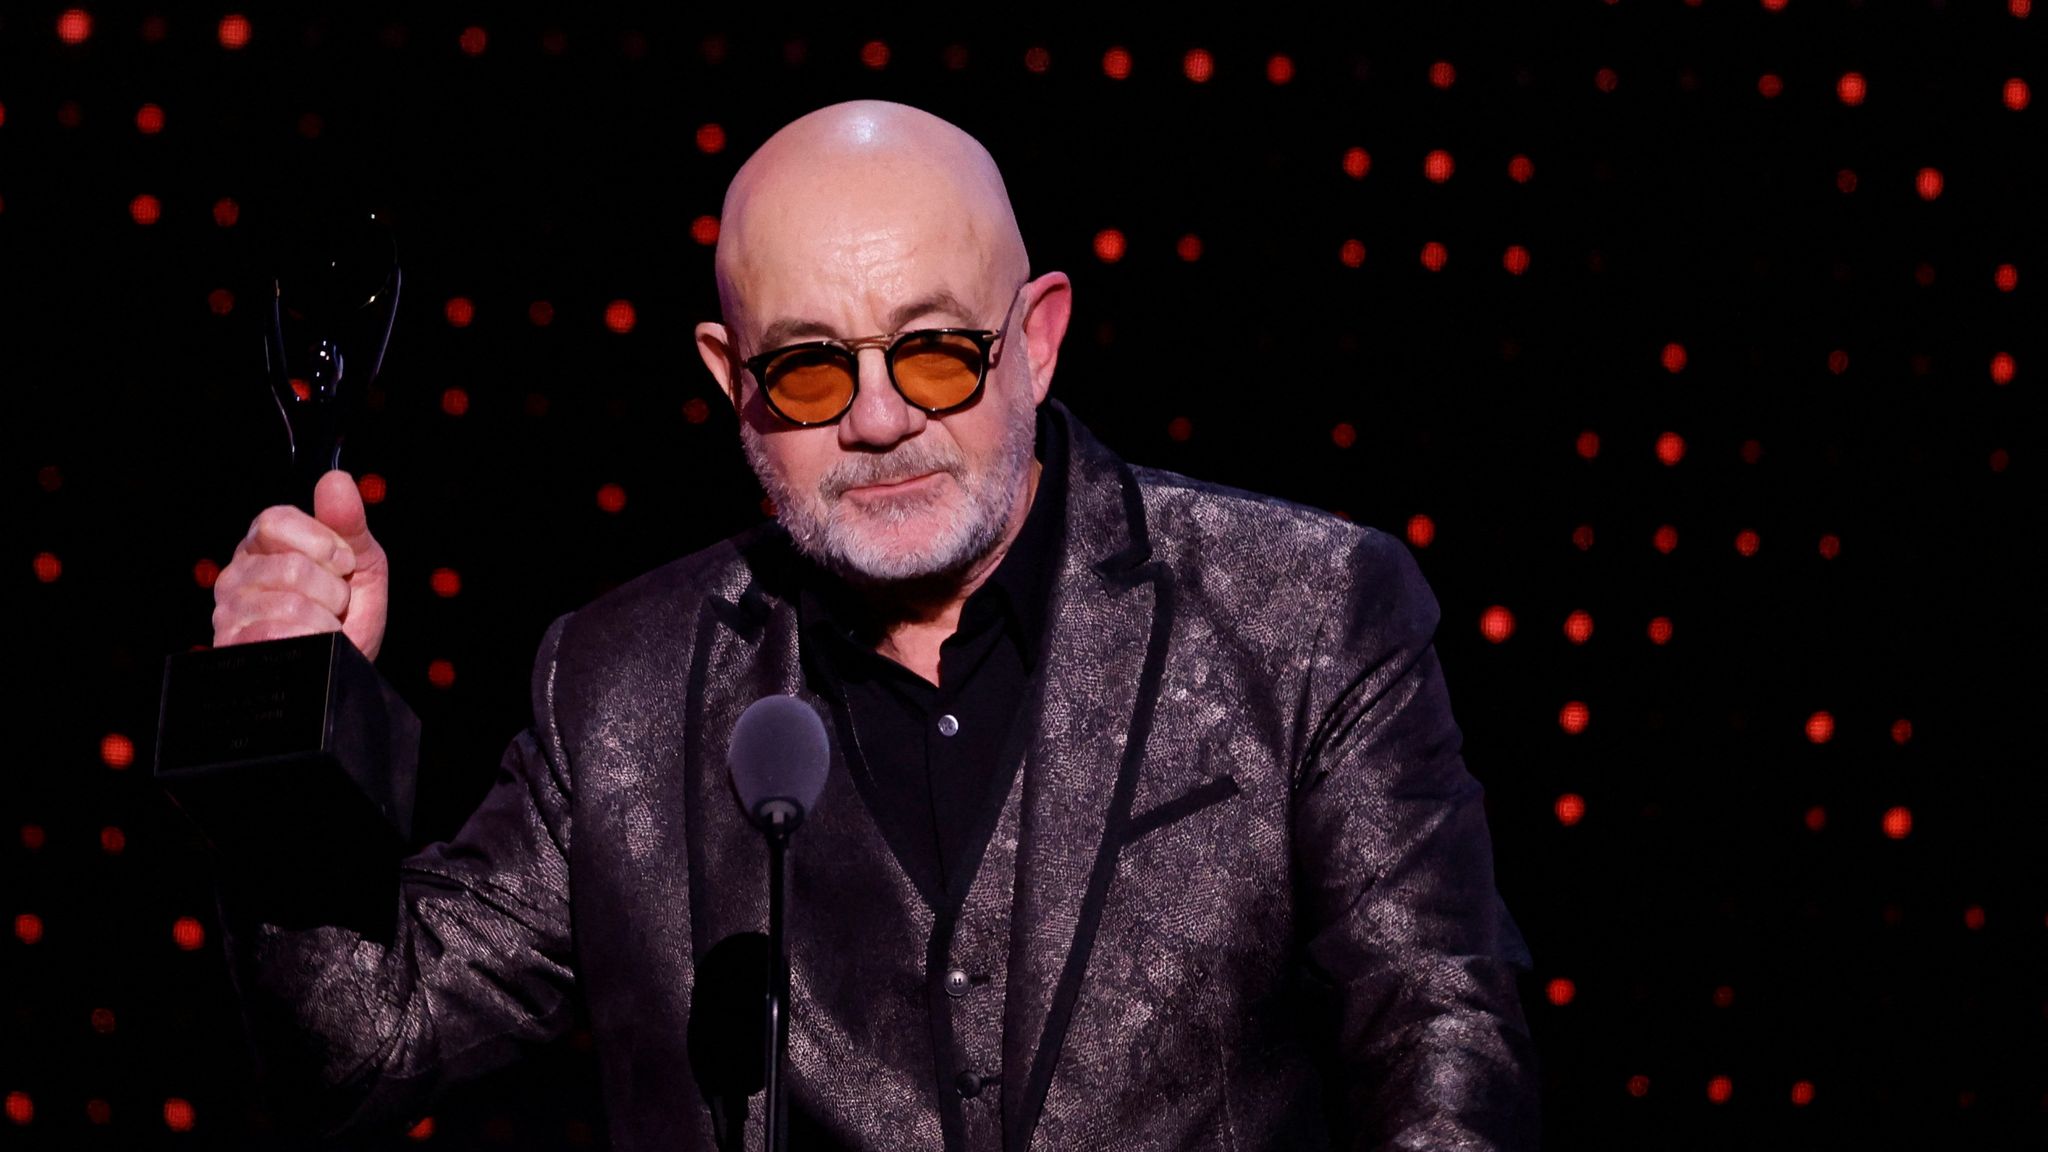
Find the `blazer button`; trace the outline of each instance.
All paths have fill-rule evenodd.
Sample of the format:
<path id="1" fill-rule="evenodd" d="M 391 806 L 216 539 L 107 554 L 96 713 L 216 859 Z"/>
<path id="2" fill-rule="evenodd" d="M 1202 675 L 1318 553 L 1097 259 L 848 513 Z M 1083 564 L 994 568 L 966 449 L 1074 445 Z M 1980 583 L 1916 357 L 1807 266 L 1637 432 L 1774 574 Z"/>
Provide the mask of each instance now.
<path id="1" fill-rule="evenodd" d="M 960 968 L 953 968 L 946 973 L 943 980 L 944 989 L 949 996 L 955 998 L 961 998 L 967 995 L 970 987 L 970 979 L 968 974 Z"/>
<path id="2" fill-rule="evenodd" d="M 979 1094 L 983 1086 L 982 1078 L 972 1070 L 964 1070 L 957 1075 L 955 1083 L 956 1090 L 961 1097 L 971 1099 Z"/>

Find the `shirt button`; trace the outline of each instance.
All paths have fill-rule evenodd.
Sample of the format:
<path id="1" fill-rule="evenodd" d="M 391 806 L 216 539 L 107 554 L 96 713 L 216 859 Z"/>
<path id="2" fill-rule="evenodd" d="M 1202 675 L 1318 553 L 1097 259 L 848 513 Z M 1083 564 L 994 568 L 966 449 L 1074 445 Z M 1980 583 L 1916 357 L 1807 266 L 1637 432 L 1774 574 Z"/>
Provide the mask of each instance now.
<path id="1" fill-rule="evenodd" d="M 982 1078 L 972 1070 L 964 1070 L 956 1076 L 955 1086 L 956 1090 L 961 1097 L 971 1099 L 978 1095 L 983 1086 Z"/>
<path id="2" fill-rule="evenodd" d="M 964 970 L 957 968 L 950 970 L 945 974 L 943 984 L 948 995 L 954 998 L 964 997 L 968 993 L 970 986 L 970 978 Z"/>
<path id="3" fill-rule="evenodd" d="M 937 728 L 941 735 L 950 737 L 958 732 L 960 725 L 958 720 L 953 714 L 944 714 L 937 720 Z"/>

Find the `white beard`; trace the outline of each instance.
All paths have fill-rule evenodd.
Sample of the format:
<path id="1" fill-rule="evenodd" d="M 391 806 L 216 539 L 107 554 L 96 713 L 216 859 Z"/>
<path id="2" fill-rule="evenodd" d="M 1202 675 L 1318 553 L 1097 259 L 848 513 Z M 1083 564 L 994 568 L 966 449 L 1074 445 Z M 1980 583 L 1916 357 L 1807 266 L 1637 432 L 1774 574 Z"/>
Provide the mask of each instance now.
<path id="1" fill-rule="evenodd" d="M 796 492 L 775 469 L 762 444 L 763 436 L 744 419 L 740 423 L 745 454 L 797 548 L 814 561 L 846 578 L 871 583 L 891 583 L 961 572 L 987 555 L 1003 537 L 1033 459 L 1034 405 L 1026 388 L 1002 390 L 1010 399 L 1003 419 L 1004 437 L 987 460 L 969 461 L 956 446 L 920 435 L 885 453 L 850 453 L 826 472 L 813 492 Z M 872 501 L 859 508 L 842 499 L 847 490 L 934 472 L 948 473 L 959 492 L 943 485 L 937 492 Z M 946 517 L 933 525 L 921 546 L 906 549 L 875 530 L 900 528 L 930 517 Z M 963 499 L 965 504 L 948 514 L 946 505 Z"/>

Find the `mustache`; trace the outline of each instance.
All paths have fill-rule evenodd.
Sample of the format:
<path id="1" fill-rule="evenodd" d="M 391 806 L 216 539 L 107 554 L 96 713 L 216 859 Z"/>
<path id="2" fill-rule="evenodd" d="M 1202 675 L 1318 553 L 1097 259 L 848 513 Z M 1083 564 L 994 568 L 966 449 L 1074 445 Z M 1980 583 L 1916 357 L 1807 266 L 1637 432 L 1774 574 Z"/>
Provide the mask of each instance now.
<path id="1" fill-rule="evenodd" d="M 963 479 L 964 463 L 957 450 L 937 445 L 912 441 L 885 454 L 853 456 L 834 465 L 819 481 L 819 491 L 827 500 L 836 498 L 853 488 L 900 482 L 932 472 L 945 472 L 959 480 Z"/>

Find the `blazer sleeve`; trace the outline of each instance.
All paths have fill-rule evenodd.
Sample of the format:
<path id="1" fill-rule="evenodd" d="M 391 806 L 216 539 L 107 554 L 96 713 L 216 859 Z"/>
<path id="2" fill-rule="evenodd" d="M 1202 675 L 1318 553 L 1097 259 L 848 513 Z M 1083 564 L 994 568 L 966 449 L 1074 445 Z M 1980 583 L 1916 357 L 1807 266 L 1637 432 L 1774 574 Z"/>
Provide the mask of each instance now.
<path id="1" fill-rule="evenodd" d="M 1467 771 L 1432 639 L 1439 616 L 1434 598 L 1406 548 L 1386 535 L 1371 532 L 1351 556 L 1350 587 L 1319 630 L 1303 702 L 1308 734 L 1296 777 L 1294 853 L 1310 979 L 1326 981 L 1337 1005 L 1329 1109 L 1340 1149 L 1534 1149 L 1539 1138 L 1534 1054 L 1516 983 L 1531 963 L 1525 943 L 1497 892 L 1481 787 Z"/>
<path id="2" fill-rule="evenodd" d="M 575 1014 L 567 858 L 570 832 L 570 786 L 553 718 L 554 667 L 565 616 L 554 623 L 542 643 L 533 678 L 534 724 L 511 741 L 488 795 L 452 840 L 427 847 L 396 866 L 396 876 L 357 878 L 361 899 L 374 911 L 350 927 L 272 902 L 254 908 L 239 898 L 232 875 L 219 888 L 224 944 L 261 1075 L 280 1104 L 328 1135 L 410 1121 L 445 1087 L 511 1062 L 522 1046 L 546 1041 L 565 1031 Z"/>

